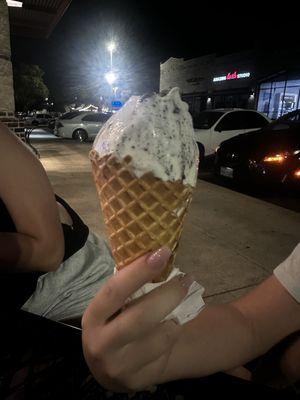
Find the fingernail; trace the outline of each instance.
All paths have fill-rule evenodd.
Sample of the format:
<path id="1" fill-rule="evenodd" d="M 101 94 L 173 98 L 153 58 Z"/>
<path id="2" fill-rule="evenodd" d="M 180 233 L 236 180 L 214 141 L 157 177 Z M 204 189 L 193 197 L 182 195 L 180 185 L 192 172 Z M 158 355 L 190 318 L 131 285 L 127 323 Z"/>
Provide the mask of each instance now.
<path id="1" fill-rule="evenodd" d="M 165 266 L 171 255 L 171 252 L 169 248 L 165 246 L 163 247 L 162 247 L 157 250 L 149 255 L 146 260 L 147 264 L 152 268 L 159 268 Z"/>
<path id="2" fill-rule="evenodd" d="M 191 274 L 184 274 L 186 275 L 181 275 L 179 278 L 181 286 L 185 288 L 186 289 L 188 289 L 192 284 L 195 280 L 195 277 Z"/>

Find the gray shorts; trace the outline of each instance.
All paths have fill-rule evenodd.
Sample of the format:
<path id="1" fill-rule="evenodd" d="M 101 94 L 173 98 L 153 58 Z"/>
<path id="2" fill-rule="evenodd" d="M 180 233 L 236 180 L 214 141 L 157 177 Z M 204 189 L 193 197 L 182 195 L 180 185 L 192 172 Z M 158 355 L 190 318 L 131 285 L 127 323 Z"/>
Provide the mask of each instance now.
<path id="1" fill-rule="evenodd" d="M 83 248 L 82 248 L 62 264 L 56 271 L 47 273 L 39 277 L 35 291 L 22 307 L 23 310 L 51 319 L 56 320 L 73 319 L 81 316 L 96 293 L 113 273 L 114 267 L 114 261 L 111 255 L 110 250 L 106 242 L 91 232 Z"/>

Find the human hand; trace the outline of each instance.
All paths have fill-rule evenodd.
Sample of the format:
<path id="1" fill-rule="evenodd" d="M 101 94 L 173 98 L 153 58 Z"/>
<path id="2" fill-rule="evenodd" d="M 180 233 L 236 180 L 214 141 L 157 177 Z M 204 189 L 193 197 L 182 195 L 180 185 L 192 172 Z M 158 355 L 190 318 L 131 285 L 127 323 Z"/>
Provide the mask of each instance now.
<path id="1" fill-rule="evenodd" d="M 159 275 L 164 268 L 171 254 L 169 249 L 164 247 L 156 251 L 141 257 L 114 275 L 98 293 L 90 304 L 83 316 L 82 323 L 82 340 L 85 359 L 92 373 L 98 382 L 110 390 L 117 392 L 126 392 L 142 390 L 154 384 L 164 382 L 164 376 L 172 350 L 181 332 L 182 327 L 172 320 L 161 322 L 185 297 L 193 280 L 189 275 L 176 277 L 124 307 L 127 298 L 146 283 L 152 281 L 155 276 Z"/>

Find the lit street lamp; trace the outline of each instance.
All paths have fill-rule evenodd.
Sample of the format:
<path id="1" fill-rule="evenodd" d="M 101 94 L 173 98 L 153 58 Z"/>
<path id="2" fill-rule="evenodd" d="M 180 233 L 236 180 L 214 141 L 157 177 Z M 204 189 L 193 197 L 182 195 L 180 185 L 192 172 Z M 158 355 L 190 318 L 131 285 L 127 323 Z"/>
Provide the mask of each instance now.
<path id="1" fill-rule="evenodd" d="M 113 71 L 109 71 L 109 72 L 105 74 L 105 78 L 109 84 L 109 85 L 113 85 L 113 83 L 117 80 L 117 76 L 116 75 Z"/>
<path id="2" fill-rule="evenodd" d="M 110 53 L 110 59 L 111 69 L 113 68 L 113 64 L 112 59 L 113 52 L 116 48 L 116 43 L 114 42 L 110 42 L 107 46 L 107 48 Z"/>

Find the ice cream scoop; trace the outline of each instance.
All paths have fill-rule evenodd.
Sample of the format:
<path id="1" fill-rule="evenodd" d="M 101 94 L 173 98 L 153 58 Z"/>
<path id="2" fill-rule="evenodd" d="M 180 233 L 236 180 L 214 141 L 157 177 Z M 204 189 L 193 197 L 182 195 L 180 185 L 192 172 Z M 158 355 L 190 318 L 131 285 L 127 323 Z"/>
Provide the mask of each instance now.
<path id="1" fill-rule="evenodd" d="M 155 177 L 165 181 L 180 181 L 185 185 L 195 186 L 197 179 L 198 157 L 198 148 L 195 140 L 192 119 L 188 111 L 188 105 L 180 99 L 179 88 L 174 88 L 166 94 L 153 94 L 140 97 L 136 96 L 131 97 L 120 110 L 109 119 L 100 131 L 94 143 L 93 148 L 100 157 L 114 154 L 117 159 L 122 160 L 127 156 L 131 157 L 132 161 L 130 166 L 134 174 L 139 178 L 149 171 Z"/>

